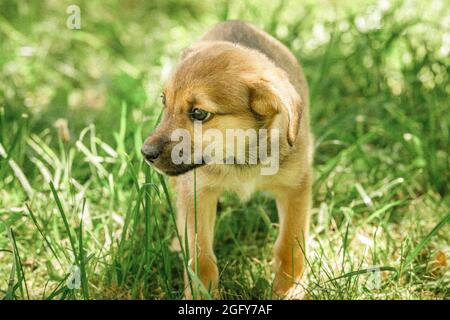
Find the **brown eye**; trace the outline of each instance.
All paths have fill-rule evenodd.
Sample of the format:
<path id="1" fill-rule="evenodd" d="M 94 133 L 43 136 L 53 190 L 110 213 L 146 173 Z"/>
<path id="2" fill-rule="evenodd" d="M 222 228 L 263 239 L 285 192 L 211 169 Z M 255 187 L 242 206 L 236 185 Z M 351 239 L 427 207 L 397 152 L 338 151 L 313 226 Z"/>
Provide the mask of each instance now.
<path id="1" fill-rule="evenodd" d="M 197 108 L 193 108 L 190 112 L 189 114 L 191 118 L 191 119 L 204 122 L 205 121 L 209 119 L 212 114 L 211 113 L 201 109 Z"/>
<path id="2" fill-rule="evenodd" d="M 166 98 L 164 94 L 163 94 L 160 96 L 161 98 L 162 103 L 165 107 L 166 103 Z"/>

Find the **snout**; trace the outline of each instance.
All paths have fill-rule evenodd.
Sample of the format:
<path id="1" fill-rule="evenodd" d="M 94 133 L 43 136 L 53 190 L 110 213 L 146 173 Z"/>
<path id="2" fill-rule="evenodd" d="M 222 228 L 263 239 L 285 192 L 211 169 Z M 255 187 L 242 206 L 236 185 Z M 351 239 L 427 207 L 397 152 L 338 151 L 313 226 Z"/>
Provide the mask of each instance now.
<path id="1" fill-rule="evenodd" d="M 198 164 L 192 163 L 178 163 L 177 161 L 173 162 L 172 155 L 173 144 L 166 136 L 156 135 L 154 134 L 146 139 L 141 149 L 141 152 L 147 163 L 153 167 L 157 172 L 166 174 L 170 176 L 174 176 L 182 174 L 187 172 L 199 166 L 203 165 L 203 163 Z"/>
<path id="2" fill-rule="evenodd" d="M 160 143 L 154 143 L 146 144 L 146 143 L 142 146 L 141 151 L 141 152 L 144 157 L 147 161 L 152 162 L 156 160 L 161 154 L 162 150 L 162 147 Z"/>

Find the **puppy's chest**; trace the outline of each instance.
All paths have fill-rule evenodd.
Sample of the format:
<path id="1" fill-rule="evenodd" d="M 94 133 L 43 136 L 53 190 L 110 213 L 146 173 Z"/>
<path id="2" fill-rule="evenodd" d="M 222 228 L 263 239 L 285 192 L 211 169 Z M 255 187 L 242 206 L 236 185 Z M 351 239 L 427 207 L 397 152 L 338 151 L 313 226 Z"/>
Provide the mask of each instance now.
<path id="1" fill-rule="evenodd" d="M 260 176 L 254 176 L 243 175 L 237 176 L 226 180 L 224 186 L 225 190 L 230 191 L 236 193 L 239 198 L 243 201 L 248 201 L 254 192 L 258 191 L 263 190 L 265 185 L 265 179 Z"/>

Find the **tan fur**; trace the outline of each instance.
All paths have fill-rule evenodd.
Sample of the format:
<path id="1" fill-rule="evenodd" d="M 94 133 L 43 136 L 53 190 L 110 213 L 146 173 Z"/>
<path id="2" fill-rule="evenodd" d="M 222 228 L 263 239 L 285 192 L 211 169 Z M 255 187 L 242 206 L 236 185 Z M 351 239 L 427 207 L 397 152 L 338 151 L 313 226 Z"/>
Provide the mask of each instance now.
<path id="1" fill-rule="evenodd" d="M 181 128 L 193 131 L 192 121 L 186 115 L 193 106 L 212 112 L 214 116 L 203 125 L 203 130 L 214 128 L 223 131 L 228 128 L 279 128 L 281 133 L 280 154 L 280 167 L 277 175 L 265 176 L 260 174 L 259 165 L 248 166 L 230 165 L 204 165 L 196 168 L 197 244 L 199 277 L 205 286 L 214 292 L 218 284 L 218 268 L 213 250 L 214 226 L 218 198 L 225 191 L 234 191 L 243 198 L 248 198 L 254 191 L 269 191 L 275 196 L 280 220 L 280 233 L 274 248 L 275 277 L 273 287 L 275 297 L 300 298 L 304 279 L 305 271 L 304 245 L 308 235 L 309 215 L 311 203 L 312 163 L 313 147 L 309 124 L 309 102 L 307 85 L 301 69 L 295 58 L 284 45 L 269 35 L 244 22 L 230 21 L 219 24 L 206 33 L 197 43 L 183 52 L 179 65 L 164 86 L 166 105 L 162 122 L 156 130 L 144 143 L 151 144 L 157 141 L 165 143 L 164 153 L 152 164 L 159 170 L 171 175 L 182 174 L 170 178 L 177 198 L 178 229 L 183 238 L 187 236 L 191 256 L 195 252 L 194 185 L 193 181 L 194 171 L 190 168 L 176 167 L 170 160 L 170 151 L 173 144 L 168 138 L 174 129 Z M 193 298 L 190 289 L 186 284 L 186 298 Z M 192 260 L 192 270 L 196 267 Z"/>

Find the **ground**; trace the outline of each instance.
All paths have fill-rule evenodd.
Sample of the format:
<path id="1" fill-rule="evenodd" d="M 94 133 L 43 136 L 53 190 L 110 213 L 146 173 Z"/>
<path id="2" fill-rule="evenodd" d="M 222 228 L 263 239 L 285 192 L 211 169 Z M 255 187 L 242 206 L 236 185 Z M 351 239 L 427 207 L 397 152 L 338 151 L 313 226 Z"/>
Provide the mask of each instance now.
<path id="1" fill-rule="evenodd" d="M 314 1 L 107 1 L 7 1 L 0 2 L 0 241 L 0 297 L 8 299 L 182 299 L 183 258 L 169 249 L 174 232 L 173 192 L 166 187 L 166 180 L 143 164 L 139 150 L 144 137 L 152 131 L 161 110 L 160 90 L 180 51 L 198 38 L 207 28 L 224 19 L 241 19 L 253 22 L 285 43 L 301 62 L 310 85 L 312 126 L 315 137 L 315 174 L 311 231 L 308 253 L 308 299 L 449 299 L 449 271 L 448 267 L 450 203 L 449 190 L 449 110 L 450 24 L 449 3 L 444 1 Z M 262 299 L 271 297 L 271 251 L 279 228 L 274 200 L 265 194 L 257 194 L 247 203 L 239 202 L 234 194 L 225 194 L 219 205 L 215 243 L 221 279 L 220 298 Z M 80 6 L 80 29 L 71 29 L 67 7 L 72 4 Z"/>

